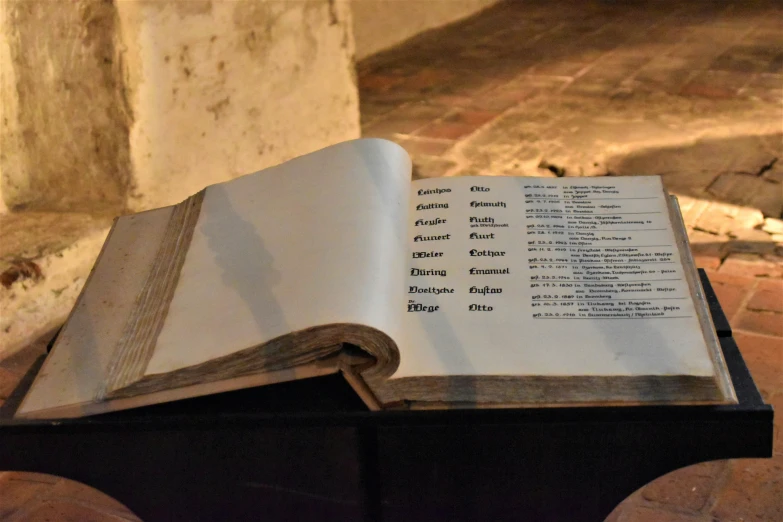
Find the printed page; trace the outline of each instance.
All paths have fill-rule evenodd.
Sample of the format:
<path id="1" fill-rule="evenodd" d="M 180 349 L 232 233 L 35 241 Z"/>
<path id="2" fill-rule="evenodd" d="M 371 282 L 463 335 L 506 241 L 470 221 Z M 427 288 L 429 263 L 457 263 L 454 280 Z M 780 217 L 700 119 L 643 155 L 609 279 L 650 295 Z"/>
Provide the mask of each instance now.
<path id="1" fill-rule="evenodd" d="M 337 323 L 357 323 L 379 329 L 399 343 L 405 268 L 406 224 L 411 169 L 408 154 L 399 146 L 386 140 L 366 139 L 342 143 L 295 159 L 271 169 L 208 188 L 179 280 L 152 358 L 147 368 L 146 375 L 170 372 L 265 343 L 276 337 L 311 327 Z"/>
<path id="2" fill-rule="evenodd" d="M 694 307 L 669 218 L 667 200 L 659 177 L 545 178 L 467 177 L 421 180 L 411 184 L 406 321 L 407 343 L 415 348 L 415 357 L 404 357 L 394 378 L 421 376 L 472 375 L 612 376 L 617 375 L 713 375 L 713 366 Z"/>

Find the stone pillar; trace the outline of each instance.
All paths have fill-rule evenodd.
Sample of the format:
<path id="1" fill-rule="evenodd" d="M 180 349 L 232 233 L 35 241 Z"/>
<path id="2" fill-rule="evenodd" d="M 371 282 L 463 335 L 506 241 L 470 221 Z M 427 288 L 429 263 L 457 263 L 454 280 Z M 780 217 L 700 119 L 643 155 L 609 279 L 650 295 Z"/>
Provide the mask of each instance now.
<path id="1" fill-rule="evenodd" d="M 2 92 L 0 139 L 0 198 L 10 210 L 68 211 L 118 214 L 176 203 L 205 186 L 250 173 L 322 147 L 359 136 L 358 96 L 353 65 L 354 47 L 349 3 L 324 0 L 285 2 L 270 0 L 78 0 L 65 2 L 6 0 L 0 4 L 0 65 Z"/>
<path id="2" fill-rule="evenodd" d="M 207 185 L 265 168 L 324 146 L 359 136 L 358 92 L 354 76 L 350 6 L 344 2 L 321 0 L 286 2 L 259 0 L 189 0 L 160 2 L 121 1 L 117 3 L 126 49 L 130 97 L 135 116 L 130 137 L 133 175 L 129 206 L 135 210 L 176 203 Z"/>
<path id="3" fill-rule="evenodd" d="M 0 126 L 0 195 L 10 210 L 77 210 L 89 212 L 121 212 L 124 208 L 130 177 L 128 132 L 132 118 L 122 82 L 116 11 L 112 2 L 104 0 L 80 0 L 61 2 L 8 0 L 0 3 L 0 58 L 2 122 Z"/>
<path id="4" fill-rule="evenodd" d="M 78 295 L 104 240 L 112 215 L 174 204 L 207 186 L 268 167 L 291 158 L 360 135 L 358 97 L 353 60 L 354 49 L 350 3 L 331 0 L 0 0 L 0 225 L 0 274 L 22 259 L 35 262 L 42 277 L 19 280 L 0 290 L 0 358 L 16 351 L 63 322 Z"/>

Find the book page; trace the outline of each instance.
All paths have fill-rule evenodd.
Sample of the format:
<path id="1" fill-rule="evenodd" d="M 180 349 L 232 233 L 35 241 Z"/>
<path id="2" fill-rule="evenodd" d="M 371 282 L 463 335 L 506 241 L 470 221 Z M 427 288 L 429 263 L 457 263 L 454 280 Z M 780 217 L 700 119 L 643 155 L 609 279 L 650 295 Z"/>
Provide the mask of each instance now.
<path id="1" fill-rule="evenodd" d="M 399 338 L 402 313 L 398 310 L 404 287 L 406 221 L 411 168 L 408 155 L 400 146 L 384 140 L 368 139 L 343 143 L 293 160 L 271 169 L 207 188 L 191 243 L 146 375 L 175 371 L 256 346 L 280 336 L 317 326 L 339 323 L 356 323 L 379 329 L 394 339 Z"/>
<path id="2" fill-rule="evenodd" d="M 106 377 L 116 341 L 121 335 L 128 315 L 134 306 L 135 296 L 140 293 L 154 260 L 158 245 L 174 208 L 166 207 L 119 218 L 114 225 L 66 324 L 57 337 L 56 345 L 45 361 L 17 414 L 22 416 L 39 411 L 55 410 L 76 404 L 76 415 L 80 415 L 83 405 L 92 403 Z"/>
<path id="3" fill-rule="evenodd" d="M 669 217 L 666 197 L 659 177 L 545 178 L 466 177 L 415 181 L 412 185 L 408 236 L 409 240 L 406 319 L 407 343 L 416 348 L 413 357 L 405 357 L 393 378 L 458 375 L 614 376 L 619 375 L 680 375 L 711 376 L 714 370 L 694 306 Z"/>

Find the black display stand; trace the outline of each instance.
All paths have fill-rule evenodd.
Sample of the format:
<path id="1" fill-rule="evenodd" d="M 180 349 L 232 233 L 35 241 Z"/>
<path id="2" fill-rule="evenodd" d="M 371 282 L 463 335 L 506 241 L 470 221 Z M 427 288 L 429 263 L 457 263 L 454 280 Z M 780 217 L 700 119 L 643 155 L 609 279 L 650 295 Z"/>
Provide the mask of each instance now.
<path id="1" fill-rule="evenodd" d="M 760 397 L 707 279 L 700 273 L 739 401 L 738 405 L 553 408 L 532 409 L 369 412 L 340 375 L 227 393 L 82 419 L 23 423 L 9 419 L 42 361 L 38 362 L 3 408 L 0 423 L 0 470 L 43 472 L 74 479 L 98 489 L 124 503 L 143 520 L 293 520 L 372 520 L 395 521 L 430 520 L 602 521 L 616 505 L 642 485 L 677 468 L 715 459 L 771 457 L 774 411 Z"/>

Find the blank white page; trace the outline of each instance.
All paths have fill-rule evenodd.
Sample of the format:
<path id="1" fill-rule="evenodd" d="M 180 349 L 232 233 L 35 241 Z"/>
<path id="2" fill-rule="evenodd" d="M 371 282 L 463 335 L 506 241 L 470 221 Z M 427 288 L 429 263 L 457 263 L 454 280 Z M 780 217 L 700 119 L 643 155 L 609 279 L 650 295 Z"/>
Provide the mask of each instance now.
<path id="1" fill-rule="evenodd" d="M 173 298 L 146 375 L 167 372 L 197 364 L 263 343 L 276 337 L 310 327 L 335 323 L 357 323 L 377 328 L 396 340 L 400 338 L 400 304 L 404 285 L 406 220 L 411 167 L 407 153 L 394 143 L 374 138 L 339 144 L 258 173 L 208 188 Z"/>

